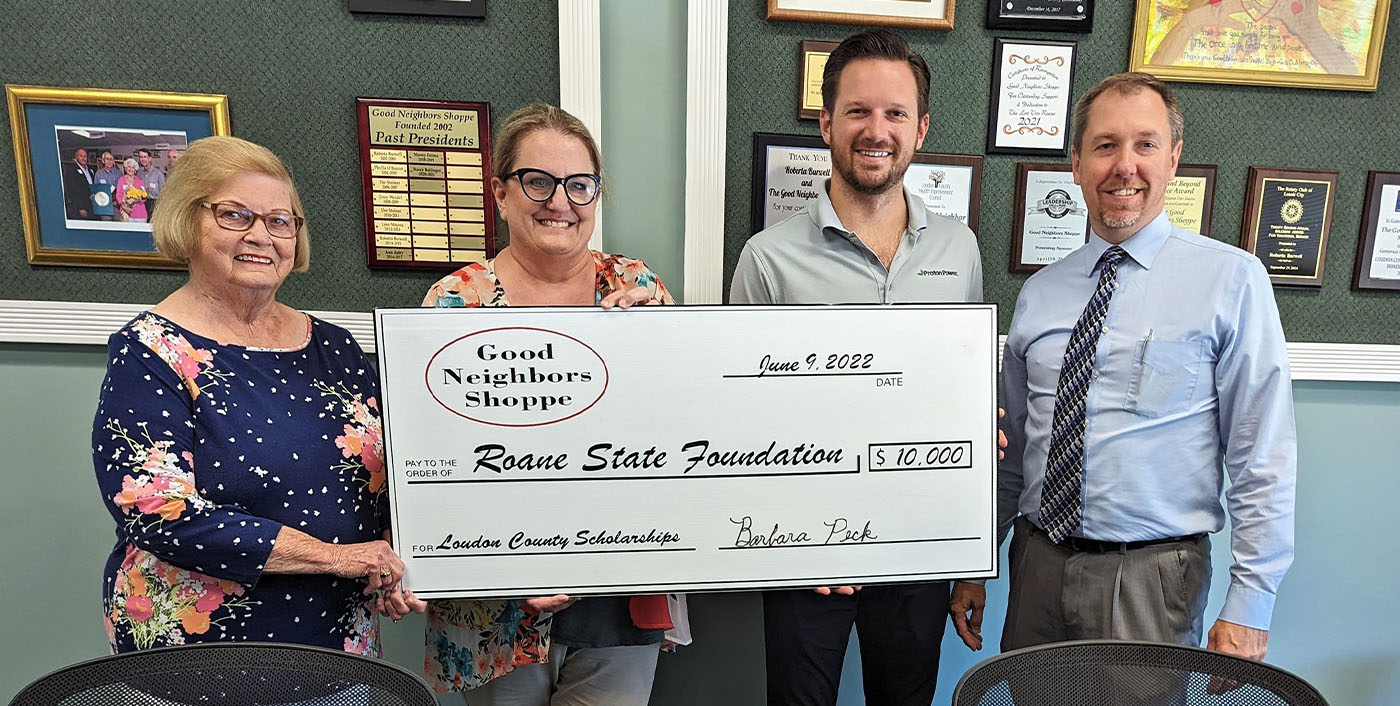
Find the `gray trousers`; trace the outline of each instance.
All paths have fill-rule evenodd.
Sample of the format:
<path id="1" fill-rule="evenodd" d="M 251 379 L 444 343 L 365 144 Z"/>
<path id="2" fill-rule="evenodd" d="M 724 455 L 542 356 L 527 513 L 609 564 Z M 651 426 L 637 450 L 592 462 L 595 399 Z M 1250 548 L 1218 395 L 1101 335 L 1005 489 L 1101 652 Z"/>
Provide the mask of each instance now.
<path id="1" fill-rule="evenodd" d="M 597 648 L 570 647 L 556 643 L 550 647 L 549 662 L 517 667 L 509 673 L 463 694 L 468 706 L 647 706 L 651 693 L 660 646 L 656 644 Z"/>
<path id="2" fill-rule="evenodd" d="M 1053 543 L 1023 516 L 1017 518 L 1010 553 L 1010 595 L 1001 646 L 1004 651 L 1053 642 L 1087 639 L 1137 640 L 1201 646 L 1203 616 L 1211 577 L 1210 544 L 1207 537 L 1112 552 L 1081 552 Z M 1167 675 L 1138 674 L 1127 682 L 1106 671 L 1094 690 L 1099 693 L 1120 693 L 1127 703 L 1182 703 L 1185 683 Z M 1057 704 L 1067 697 L 1062 685 L 1044 694 L 1047 684 L 1011 684 L 1017 702 Z"/>
<path id="3" fill-rule="evenodd" d="M 1126 551 L 1097 553 L 1079 552 L 1050 542 L 1044 533 L 1035 529 L 1024 516 L 1017 518 L 1010 553 L 1010 594 L 1002 641 L 1002 651 L 1051 642 L 1084 639 L 1121 639 L 1200 645 L 1211 571 L 1209 539 L 1164 543 Z"/>

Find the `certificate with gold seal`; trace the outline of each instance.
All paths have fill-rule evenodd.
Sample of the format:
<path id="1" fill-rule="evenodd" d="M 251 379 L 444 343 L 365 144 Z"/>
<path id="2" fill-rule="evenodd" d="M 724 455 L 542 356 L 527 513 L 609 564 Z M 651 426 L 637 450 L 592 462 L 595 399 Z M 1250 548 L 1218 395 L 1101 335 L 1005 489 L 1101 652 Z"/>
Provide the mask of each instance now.
<path id="1" fill-rule="evenodd" d="M 485 103 L 356 98 L 357 102 L 367 263 L 373 267 L 447 270 L 495 256 L 495 205 L 489 185 L 491 171 L 489 105 Z"/>
<path id="2" fill-rule="evenodd" d="M 1259 256 L 1275 286 L 1318 288 L 1322 286 L 1327 237 L 1330 230 L 1338 173 L 1334 171 L 1320 171 L 1250 167 L 1245 215 L 1242 226 L 1241 247 Z"/>

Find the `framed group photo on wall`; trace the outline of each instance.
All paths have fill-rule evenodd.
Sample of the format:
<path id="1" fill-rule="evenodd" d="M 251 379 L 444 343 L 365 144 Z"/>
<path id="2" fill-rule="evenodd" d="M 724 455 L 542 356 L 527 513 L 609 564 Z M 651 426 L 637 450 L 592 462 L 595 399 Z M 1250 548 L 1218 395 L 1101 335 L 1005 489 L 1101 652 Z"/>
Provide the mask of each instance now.
<path id="1" fill-rule="evenodd" d="M 1352 286 L 1352 290 L 1366 290 L 1400 292 L 1400 173 L 1372 171 L 1368 173 L 1364 208 L 1358 242 Z"/>
<path id="2" fill-rule="evenodd" d="M 885 26 L 913 29 L 953 30 L 955 0 L 767 0 L 767 20 L 790 20 L 839 24 Z"/>
<path id="3" fill-rule="evenodd" d="M 1245 84 L 1340 90 L 1376 91 L 1390 0 L 1349 0 L 1331 3 L 1318 0 L 1137 0 L 1129 67 L 1168 80 Z"/>
<path id="4" fill-rule="evenodd" d="M 1250 167 L 1248 174 L 1245 213 L 1243 218 L 1240 247 L 1256 255 L 1263 263 L 1272 283 L 1277 286 L 1321 288 L 1327 243 L 1334 209 L 1338 173 L 1334 171 Z"/>
<path id="5" fill-rule="evenodd" d="M 817 198 L 833 168 L 831 152 L 821 137 L 764 133 L 754 133 L 751 214 L 751 231 L 756 233 L 791 217 Z M 915 152 L 904 176 L 903 186 L 922 200 L 927 208 L 935 214 L 959 220 L 975 233 L 978 229 L 984 157 L 977 155 L 947 154 Z"/>
<path id="6" fill-rule="evenodd" d="M 1014 273 L 1029 274 L 1057 261 L 1087 243 L 1089 232 L 1088 213 L 1081 189 L 1074 181 L 1071 165 L 1064 163 L 1018 163 L 1016 167 L 1010 271 Z"/>
<path id="7" fill-rule="evenodd" d="M 1094 6 L 1097 0 L 988 0 L 986 26 L 991 29 L 1088 33 L 1092 31 Z"/>
<path id="8" fill-rule="evenodd" d="M 231 134 L 226 95 L 104 90 L 8 85 L 6 89 L 16 161 L 19 205 L 30 264 L 178 269 L 184 266 L 157 253 L 148 221 L 158 205 L 165 176 L 191 142 L 207 136 Z"/>
<path id="9" fill-rule="evenodd" d="M 1065 156 L 1068 152 L 1076 47 L 1074 42 L 996 39 L 994 43 L 987 135 L 987 153 L 1050 156 Z"/>

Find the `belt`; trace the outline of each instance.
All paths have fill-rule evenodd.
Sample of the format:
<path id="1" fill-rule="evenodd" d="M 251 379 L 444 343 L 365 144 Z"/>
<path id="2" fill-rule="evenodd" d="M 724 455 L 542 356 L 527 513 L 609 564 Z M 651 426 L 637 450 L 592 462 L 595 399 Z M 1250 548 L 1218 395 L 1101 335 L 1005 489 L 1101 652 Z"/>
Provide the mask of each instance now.
<path id="1" fill-rule="evenodd" d="M 1126 551 L 1157 545 L 1181 542 L 1193 542 L 1205 537 L 1205 532 L 1190 535 L 1126 542 L 1120 542 L 1100 540 L 1071 536 L 1065 538 L 1057 545 L 1077 552 L 1088 553 L 1106 553 Z M 1043 536 L 1048 539 L 1048 534 L 1033 523 L 1027 522 L 1033 533 Z"/>

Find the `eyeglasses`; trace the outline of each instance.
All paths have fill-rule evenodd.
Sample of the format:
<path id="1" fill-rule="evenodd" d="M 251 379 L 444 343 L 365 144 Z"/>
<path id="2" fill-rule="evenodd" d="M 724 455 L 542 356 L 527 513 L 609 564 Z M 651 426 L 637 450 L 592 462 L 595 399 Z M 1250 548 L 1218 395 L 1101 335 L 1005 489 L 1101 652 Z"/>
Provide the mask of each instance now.
<path id="1" fill-rule="evenodd" d="M 575 174 L 560 178 L 542 170 L 529 168 L 522 168 L 505 175 L 506 179 L 513 177 L 518 179 L 525 195 L 534 202 L 547 203 L 553 196 L 559 185 L 563 185 L 567 199 L 576 205 L 583 206 L 593 202 L 600 192 L 600 178 L 595 174 L 584 173 Z"/>
<path id="2" fill-rule="evenodd" d="M 305 223 L 305 219 L 294 214 L 281 212 L 263 214 L 252 211 L 237 204 L 228 202 L 200 202 L 200 206 L 210 209 L 217 224 L 223 229 L 236 232 L 245 232 L 251 229 L 255 222 L 261 218 L 269 235 L 279 238 L 294 238 Z"/>

